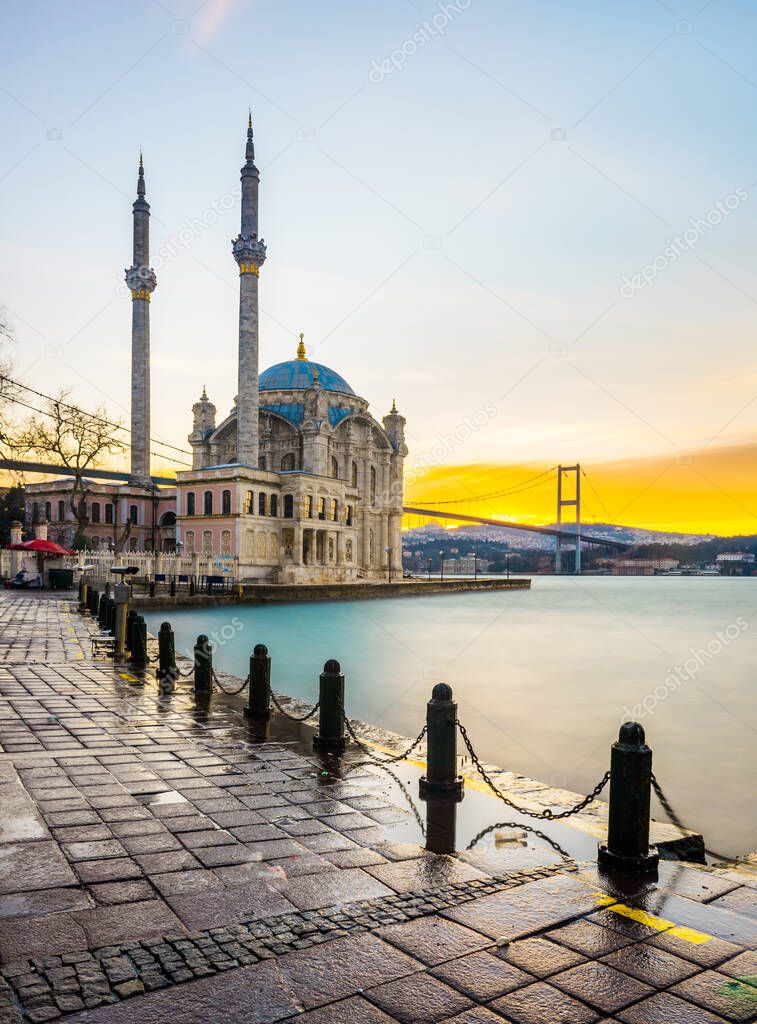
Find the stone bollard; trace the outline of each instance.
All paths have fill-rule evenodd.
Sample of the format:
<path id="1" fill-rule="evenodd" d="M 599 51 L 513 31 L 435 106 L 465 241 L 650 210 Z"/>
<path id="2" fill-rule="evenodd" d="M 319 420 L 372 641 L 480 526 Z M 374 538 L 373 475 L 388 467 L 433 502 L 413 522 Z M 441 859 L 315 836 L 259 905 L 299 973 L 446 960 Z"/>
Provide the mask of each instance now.
<path id="1" fill-rule="evenodd" d="M 421 777 L 419 784 L 419 793 L 422 799 L 431 796 L 438 798 L 444 797 L 457 801 L 463 798 L 463 779 L 457 772 L 457 705 L 454 701 L 451 687 L 444 683 L 439 683 L 434 686 L 431 698 L 427 704 L 427 766 L 426 775 Z"/>
<path id="2" fill-rule="evenodd" d="M 176 678 L 175 641 L 174 633 L 169 622 L 163 622 L 158 632 L 159 662 L 156 672 L 160 692 L 166 694 L 174 691 Z"/>
<path id="3" fill-rule="evenodd" d="M 642 725 L 636 722 L 626 722 L 620 728 L 618 741 L 613 744 L 611 751 L 609 814 L 607 843 L 598 847 L 598 864 L 602 868 L 637 874 L 656 875 L 659 858 L 658 852 L 649 850 L 649 833 L 652 765 L 652 750 L 645 744 L 645 733 Z"/>
<path id="4" fill-rule="evenodd" d="M 134 623 L 138 617 L 138 613 L 133 609 L 129 609 L 126 618 L 125 641 L 125 649 L 130 652 L 132 650 L 133 632 Z"/>
<path id="5" fill-rule="evenodd" d="M 320 676 L 319 691 L 319 730 L 314 739 L 314 748 L 340 752 L 344 750 L 346 745 L 344 727 L 344 702 L 345 680 L 338 661 L 330 660 L 325 663 L 323 672 Z"/>
<path id="6" fill-rule="evenodd" d="M 212 690 L 212 651 L 207 635 L 200 634 L 194 648 L 194 689 L 197 696 L 209 697 Z"/>
<path id="7" fill-rule="evenodd" d="M 264 644 L 257 644 L 254 649 L 249 666 L 249 687 L 248 702 L 244 709 L 244 716 L 250 718 L 268 718 L 271 712 L 270 705 L 270 684 L 271 660 L 267 648 Z"/>
<path id="8" fill-rule="evenodd" d="M 138 615 L 133 621 L 131 643 L 132 641 L 131 653 L 132 667 L 137 670 L 144 670 L 148 663 L 147 640 L 147 630 L 145 621 L 142 615 Z"/>

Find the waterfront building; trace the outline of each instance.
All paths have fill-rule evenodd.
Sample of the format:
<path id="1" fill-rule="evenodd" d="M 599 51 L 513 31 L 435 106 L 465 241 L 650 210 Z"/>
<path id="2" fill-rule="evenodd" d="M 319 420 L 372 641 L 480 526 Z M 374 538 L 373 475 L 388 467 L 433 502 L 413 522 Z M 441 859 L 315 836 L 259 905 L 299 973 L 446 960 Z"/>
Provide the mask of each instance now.
<path id="1" fill-rule="evenodd" d="M 250 117 L 241 177 L 241 228 L 231 248 L 240 273 L 237 392 L 231 411 L 217 423 L 217 410 L 204 389 L 192 407 L 191 433 L 192 469 L 176 473 L 176 487 L 157 486 L 150 473 L 150 300 L 158 281 L 149 264 L 149 208 L 141 156 L 133 214 L 134 255 L 125 277 L 132 296 L 131 465 L 128 484 L 88 483 L 86 496 L 87 536 L 92 545 L 141 550 L 179 550 L 186 554 L 235 560 L 241 578 L 293 583 L 380 579 L 402 568 L 401 534 L 406 421 L 394 405 L 380 423 L 369 413 L 369 406 L 335 370 L 307 358 L 302 334 L 294 356 L 258 373 L 259 278 L 267 253 L 259 231 L 259 171 L 256 165 L 252 122 Z M 27 522 L 48 520 L 51 537 L 70 545 L 77 526 L 70 499 L 73 481 L 65 479 L 27 486 Z"/>

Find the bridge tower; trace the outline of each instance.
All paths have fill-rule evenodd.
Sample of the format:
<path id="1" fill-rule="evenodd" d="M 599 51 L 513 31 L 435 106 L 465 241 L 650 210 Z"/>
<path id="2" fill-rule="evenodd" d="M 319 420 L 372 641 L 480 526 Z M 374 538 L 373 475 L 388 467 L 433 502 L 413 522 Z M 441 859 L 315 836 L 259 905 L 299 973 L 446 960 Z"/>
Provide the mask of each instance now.
<path id="1" fill-rule="evenodd" d="M 575 574 L 581 574 L 581 470 L 580 463 L 572 466 L 565 466 L 559 465 L 557 469 L 557 522 L 559 530 L 563 522 L 563 508 L 570 507 L 575 507 L 575 526 L 576 530 L 575 553 Z M 563 498 L 563 477 L 569 477 L 574 475 L 575 485 L 575 498 Z M 562 551 L 562 539 L 559 535 L 556 539 L 555 554 L 555 573 L 560 575 L 562 567 L 561 561 Z"/>

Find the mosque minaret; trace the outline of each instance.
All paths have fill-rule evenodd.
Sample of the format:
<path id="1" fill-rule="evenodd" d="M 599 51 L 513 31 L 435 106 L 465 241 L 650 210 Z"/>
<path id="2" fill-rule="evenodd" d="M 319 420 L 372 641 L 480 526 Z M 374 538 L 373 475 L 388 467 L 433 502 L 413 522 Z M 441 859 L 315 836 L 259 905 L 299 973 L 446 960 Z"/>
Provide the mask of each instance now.
<path id="1" fill-rule="evenodd" d="M 155 486 L 150 475 L 150 301 L 157 279 L 149 264 L 149 208 L 141 156 L 133 213 L 134 253 L 125 277 L 132 296 L 131 463 L 128 483 L 90 482 L 87 500 L 89 521 L 87 539 L 92 547 L 176 552 L 182 556 L 180 572 L 229 573 L 239 580 L 300 584 L 384 579 L 402 569 L 401 533 L 406 421 L 394 405 L 380 423 L 370 414 L 369 405 L 336 370 L 308 359 L 302 334 L 293 357 L 259 372 L 259 276 L 267 251 L 259 232 L 259 172 L 255 163 L 252 118 L 248 117 L 245 162 L 241 170 L 241 227 L 232 249 L 240 274 L 237 394 L 228 415 L 217 423 L 217 410 L 204 388 L 192 407 L 191 468 L 177 471 L 175 487 Z M 51 537 L 69 545 L 75 528 L 66 498 L 72 481 L 65 479 L 27 487 L 28 520 L 47 518 Z"/>

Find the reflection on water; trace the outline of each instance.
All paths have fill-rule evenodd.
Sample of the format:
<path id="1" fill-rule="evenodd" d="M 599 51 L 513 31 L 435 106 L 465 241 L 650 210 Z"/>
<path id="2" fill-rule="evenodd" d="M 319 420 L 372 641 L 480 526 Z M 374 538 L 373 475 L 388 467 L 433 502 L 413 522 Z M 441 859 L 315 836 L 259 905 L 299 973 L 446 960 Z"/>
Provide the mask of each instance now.
<path id="1" fill-rule="evenodd" d="M 621 720 L 640 715 L 655 756 L 654 770 L 682 818 L 724 854 L 757 849 L 752 754 L 757 723 L 751 694 L 757 650 L 757 578 L 679 578 L 535 577 L 530 591 L 287 605 L 249 605 L 156 612 L 146 616 L 152 633 L 169 616 L 177 635 L 177 650 L 191 649 L 198 633 L 218 634 L 235 615 L 243 625 L 232 640 L 216 647 L 215 664 L 244 678 L 253 645 L 264 641 L 272 655 L 272 682 L 276 689 L 313 702 L 324 661 L 336 656 L 345 670 L 349 714 L 411 737 L 418 732 L 433 683 L 442 679 L 453 686 L 461 717 L 481 758 L 532 778 L 577 792 L 588 792 L 608 767 L 609 751 Z M 739 618 L 745 623 L 727 643 L 718 640 Z"/>

